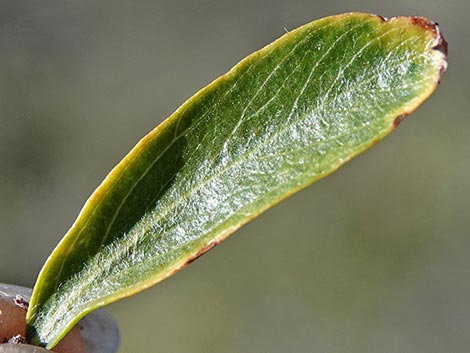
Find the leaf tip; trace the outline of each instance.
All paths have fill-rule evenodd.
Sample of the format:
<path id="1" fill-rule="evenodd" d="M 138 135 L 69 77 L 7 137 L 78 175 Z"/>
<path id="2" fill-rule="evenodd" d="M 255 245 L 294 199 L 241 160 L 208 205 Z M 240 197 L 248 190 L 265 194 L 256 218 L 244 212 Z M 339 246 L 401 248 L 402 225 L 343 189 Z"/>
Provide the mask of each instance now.
<path id="1" fill-rule="evenodd" d="M 437 51 L 441 53 L 443 57 L 442 63 L 439 74 L 439 81 L 447 68 L 448 48 L 448 43 L 444 38 L 437 22 L 434 22 L 426 18 L 417 16 L 412 16 L 414 17 L 410 17 L 410 20 L 413 25 L 418 26 L 422 28 L 427 31 L 430 31 L 435 39 L 435 43 L 432 49 Z"/>

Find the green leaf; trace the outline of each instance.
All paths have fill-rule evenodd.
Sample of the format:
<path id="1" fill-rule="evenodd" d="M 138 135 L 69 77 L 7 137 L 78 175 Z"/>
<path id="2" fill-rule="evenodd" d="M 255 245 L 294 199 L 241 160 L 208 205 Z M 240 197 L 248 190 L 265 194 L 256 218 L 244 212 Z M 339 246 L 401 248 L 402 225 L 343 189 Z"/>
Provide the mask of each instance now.
<path id="1" fill-rule="evenodd" d="M 29 341 L 52 348 L 79 319 L 92 310 L 145 289 L 170 276 L 219 243 L 241 226 L 283 199 L 329 174 L 391 132 L 405 115 L 409 114 L 433 92 L 446 66 L 446 45 L 436 25 L 426 19 L 400 17 L 387 20 L 379 16 L 351 13 L 321 19 L 292 31 L 273 43 L 249 56 L 228 72 L 192 97 L 164 122 L 140 141 L 132 151 L 115 167 L 86 203 L 77 220 L 47 261 L 36 284 L 27 316 Z"/>

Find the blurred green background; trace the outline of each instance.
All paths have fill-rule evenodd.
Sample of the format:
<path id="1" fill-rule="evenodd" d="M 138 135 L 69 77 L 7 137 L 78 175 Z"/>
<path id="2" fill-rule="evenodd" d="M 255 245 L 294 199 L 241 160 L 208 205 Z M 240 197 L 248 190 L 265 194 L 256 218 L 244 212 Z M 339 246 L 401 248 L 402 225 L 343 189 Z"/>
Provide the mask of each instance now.
<path id="1" fill-rule="evenodd" d="M 470 352 L 470 259 L 469 214 L 470 174 L 469 121 L 470 83 L 468 16 L 470 4 L 467 0 L 329 1 L 192 1 L 0 0 L 0 282 L 32 286 L 43 262 L 73 221 L 88 196 L 110 170 L 136 142 L 190 96 L 250 53 L 295 27 L 327 15 L 353 11 L 375 12 L 388 17 L 398 15 L 422 15 L 439 22 L 449 45 L 449 68 L 435 94 L 388 138 L 329 177 L 269 211 L 182 272 L 147 291 L 108 307 L 122 328 L 121 352 L 213 352 L 236 353 L 314 352 L 331 353 L 399 352 L 448 353 Z"/>

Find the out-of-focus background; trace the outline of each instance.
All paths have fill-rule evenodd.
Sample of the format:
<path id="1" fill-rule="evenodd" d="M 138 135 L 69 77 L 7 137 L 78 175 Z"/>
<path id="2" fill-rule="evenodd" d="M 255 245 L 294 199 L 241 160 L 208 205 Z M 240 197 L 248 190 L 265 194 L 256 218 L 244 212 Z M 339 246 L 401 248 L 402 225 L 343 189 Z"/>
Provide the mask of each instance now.
<path id="1" fill-rule="evenodd" d="M 0 0 L 0 282 L 32 286 L 43 262 L 73 221 L 86 199 L 107 173 L 138 140 L 200 88 L 228 70 L 243 57 L 298 26 L 327 15 L 353 11 L 378 13 L 385 16 L 422 15 L 439 22 L 449 45 L 449 68 L 435 94 L 388 138 L 329 177 L 269 211 L 188 268 L 150 290 L 107 307 L 122 328 L 121 352 L 198 353 L 370 352 L 463 353 L 470 350 L 470 234 L 470 160 L 469 127 L 470 78 L 468 18 L 470 3 L 465 0 L 382 0 L 200 1 Z"/>

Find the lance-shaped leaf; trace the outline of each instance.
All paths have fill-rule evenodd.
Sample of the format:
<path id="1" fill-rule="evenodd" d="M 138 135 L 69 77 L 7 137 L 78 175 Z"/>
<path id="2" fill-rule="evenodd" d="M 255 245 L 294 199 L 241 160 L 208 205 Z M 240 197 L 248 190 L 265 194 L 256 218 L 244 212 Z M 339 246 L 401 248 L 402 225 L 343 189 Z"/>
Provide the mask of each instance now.
<path id="1" fill-rule="evenodd" d="M 136 146 L 111 172 L 86 203 L 77 220 L 45 264 L 34 290 L 28 316 L 30 341 L 51 348 L 83 316 L 96 308 L 143 290 L 170 276 L 219 243 L 241 226 L 273 205 L 328 174 L 391 132 L 399 122 L 433 92 L 446 66 L 446 45 L 435 24 L 425 19 L 400 17 L 387 20 L 379 16 L 353 13 L 326 18 L 300 27 L 243 60 L 230 71 L 194 95 L 164 122 L 140 141 Z"/>

